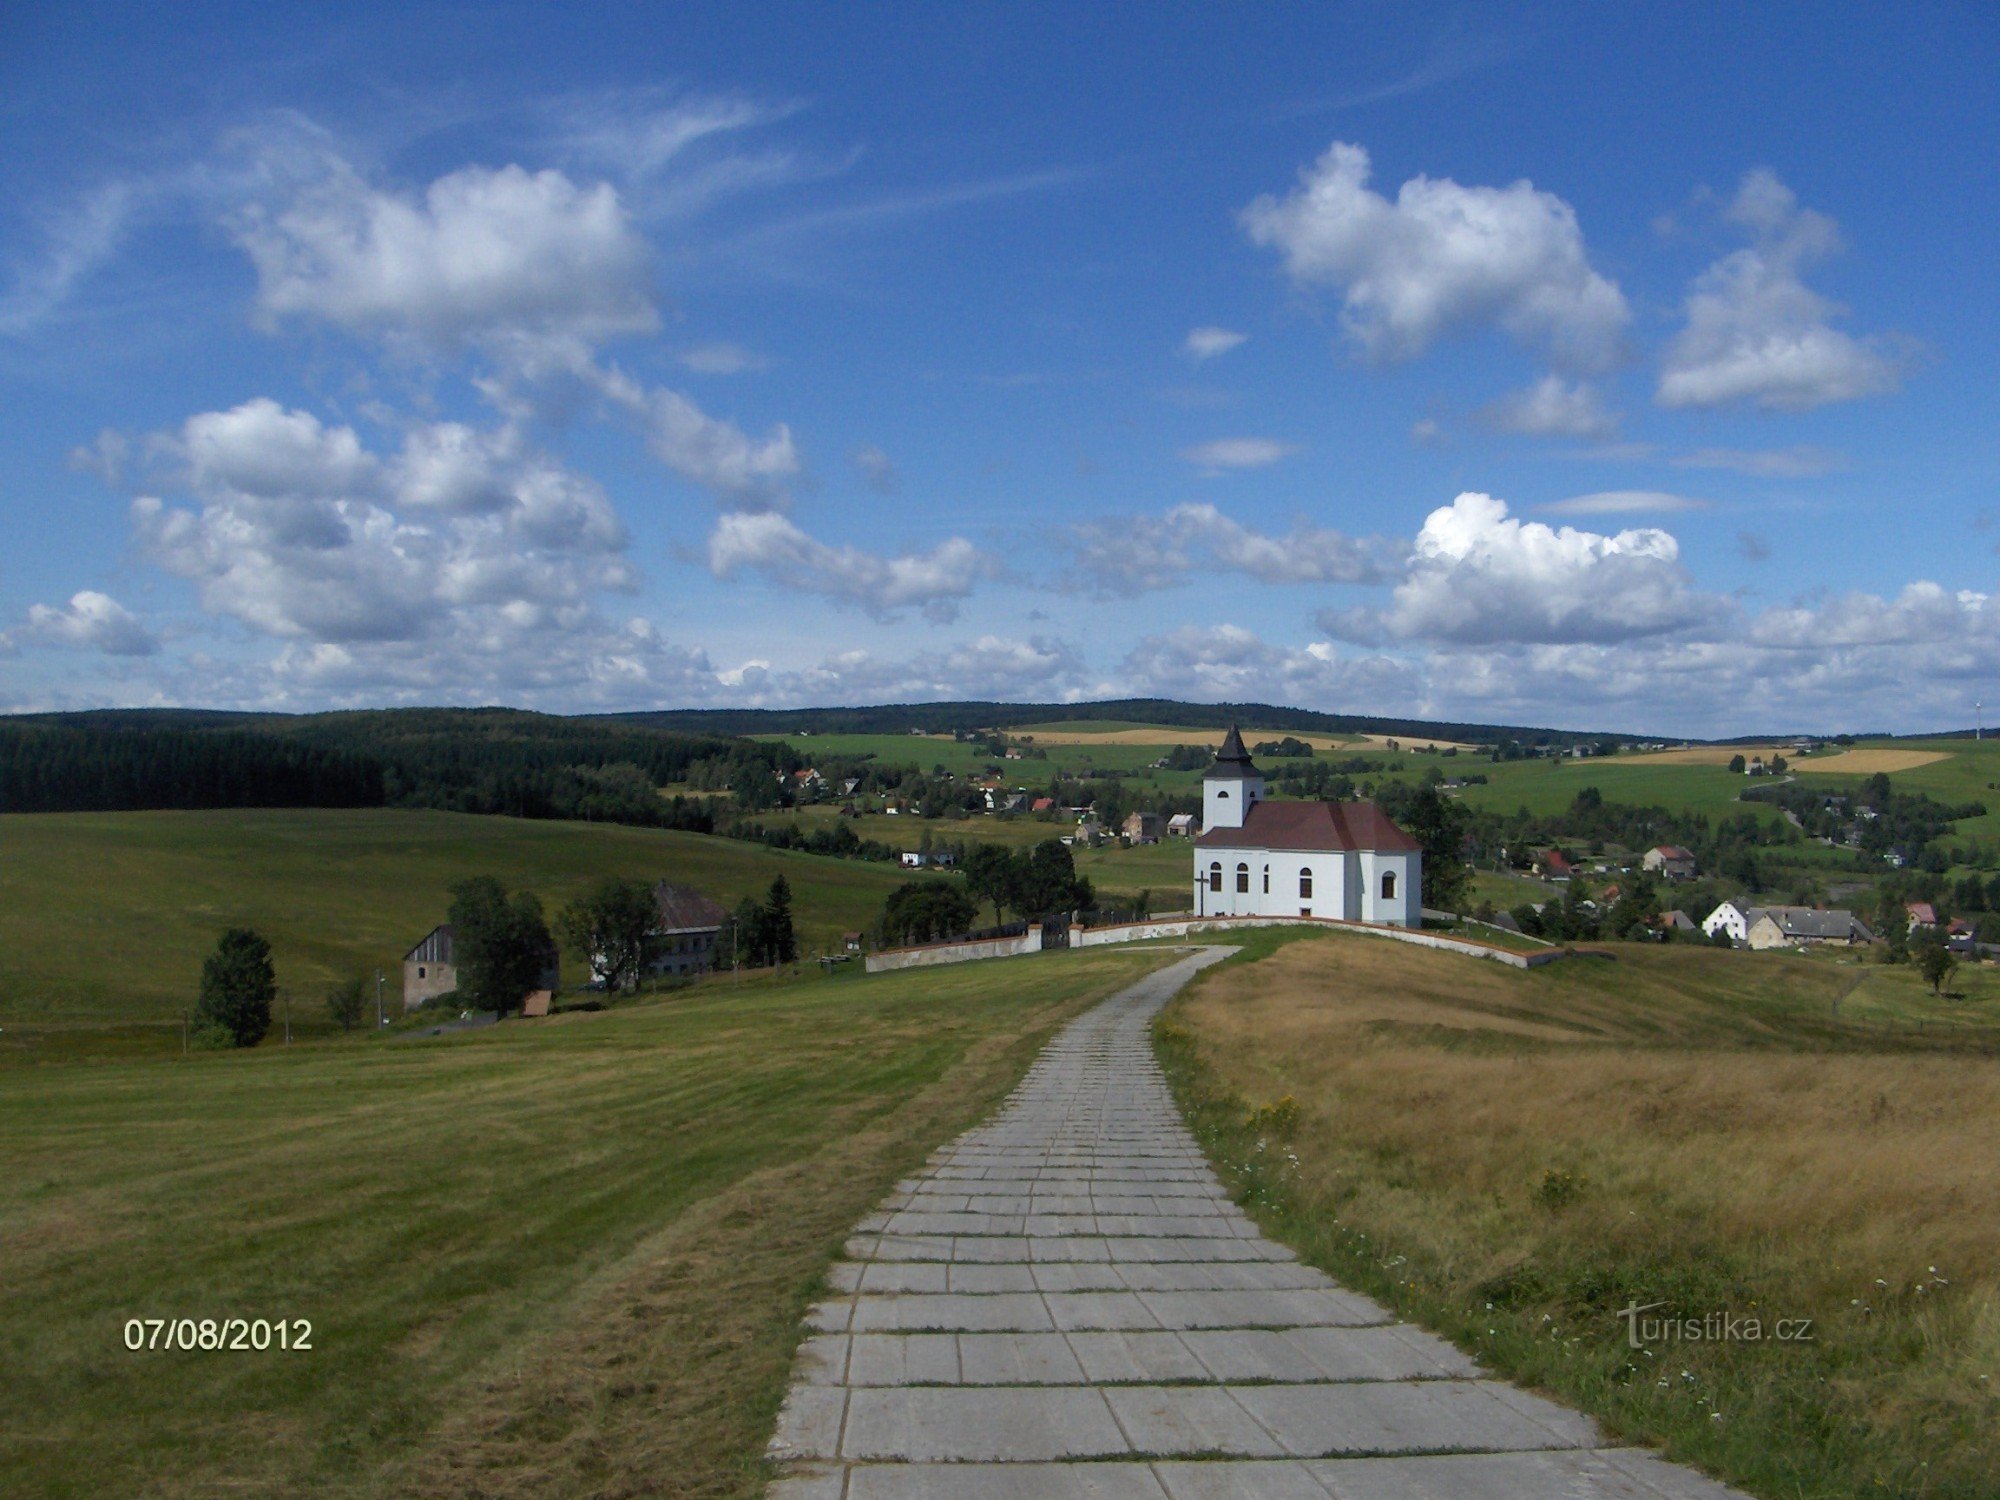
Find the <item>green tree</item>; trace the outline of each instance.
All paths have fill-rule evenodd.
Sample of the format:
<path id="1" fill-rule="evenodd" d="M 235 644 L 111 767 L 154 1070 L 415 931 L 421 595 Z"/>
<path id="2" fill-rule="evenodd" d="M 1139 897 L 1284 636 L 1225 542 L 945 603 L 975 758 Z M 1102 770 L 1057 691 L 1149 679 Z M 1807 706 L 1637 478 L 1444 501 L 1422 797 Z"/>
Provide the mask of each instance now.
<path id="1" fill-rule="evenodd" d="M 1621 893 L 1605 920 L 1604 926 L 1609 936 L 1626 941 L 1646 940 L 1654 936 L 1661 908 L 1657 884 L 1650 878 L 1635 878 Z"/>
<path id="2" fill-rule="evenodd" d="M 1422 848 L 1422 898 L 1426 906 L 1458 912 L 1470 895 L 1470 874 L 1463 856 L 1466 822 L 1465 810 L 1431 783 L 1418 788 L 1404 812 L 1405 829 Z M 1595 794 L 1595 788 L 1587 788 L 1577 798 L 1580 803 L 1586 794 Z"/>
<path id="3" fill-rule="evenodd" d="M 1015 858 L 1007 848 L 995 844 L 979 844 L 969 851 L 962 864 L 966 890 L 975 900 L 991 901 L 996 925 L 1004 920 L 1004 908 L 1013 891 L 1015 878 Z"/>
<path id="4" fill-rule="evenodd" d="M 1094 896 L 1090 883 L 1076 876 L 1071 848 L 1056 839 L 1047 839 L 1037 844 L 1017 859 L 1014 893 L 1010 901 L 1020 915 L 1031 918 L 1076 910 L 1093 904 Z"/>
<path id="5" fill-rule="evenodd" d="M 882 921 L 883 940 L 890 945 L 919 944 L 948 938 L 967 931 L 976 917 L 978 908 L 972 897 L 958 884 L 935 880 L 909 882 L 893 891 L 886 900 Z"/>
<path id="6" fill-rule="evenodd" d="M 360 1025 L 364 1017 L 367 999 L 367 981 L 358 975 L 331 985 L 326 992 L 325 1001 L 330 1018 L 344 1030 L 351 1031 Z"/>
<path id="7" fill-rule="evenodd" d="M 1949 951 L 1945 931 L 1939 925 L 1927 925 L 1918 929 L 1911 941 L 1910 950 L 1920 973 L 1932 989 L 1934 994 L 1941 993 L 1943 985 L 1957 967 L 1958 957 Z"/>
<path id="8" fill-rule="evenodd" d="M 636 984 L 644 968 L 649 935 L 659 918 L 651 888 L 642 882 L 619 877 L 606 877 L 564 907 L 557 915 L 554 928 L 568 947 L 581 955 L 594 974 L 611 991 L 629 990 Z"/>
<path id="9" fill-rule="evenodd" d="M 1909 957 L 1911 936 L 1908 913 L 1900 891 L 1892 885 L 1880 888 L 1877 900 L 1875 928 L 1883 942 L 1882 961 L 1889 964 L 1900 964 Z"/>
<path id="10" fill-rule="evenodd" d="M 492 877 L 476 877 L 453 887 L 449 917 L 453 930 L 453 951 L 458 974 L 458 994 L 474 1008 L 494 1010 L 503 1017 L 519 1006 L 528 994 L 540 987 L 553 945 L 538 898 L 526 891 L 511 895 Z"/>
<path id="11" fill-rule="evenodd" d="M 1733 756 L 1727 764 L 1727 770 L 1732 773 L 1741 774 L 1745 772 L 1747 764 L 1744 756 L 1740 753 Z"/>
<path id="12" fill-rule="evenodd" d="M 760 967 L 768 963 L 768 927 L 764 906 L 752 897 L 745 897 L 739 903 L 725 924 L 718 941 L 718 962 L 733 967 Z"/>
<path id="13" fill-rule="evenodd" d="M 269 942 L 253 930 L 232 927 L 221 934 L 215 950 L 205 959 L 201 975 L 197 1015 L 202 1025 L 225 1034 L 236 1047 L 254 1047 L 270 1029 L 271 1003 L 277 990 Z"/>
<path id="14" fill-rule="evenodd" d="M 764 909 L 770 961 L 779 965 L 791 964 L 798 958 L 797 940 L 792 912 L 790 887 L 784 876 L 779 874 L 770 887 Z"/>

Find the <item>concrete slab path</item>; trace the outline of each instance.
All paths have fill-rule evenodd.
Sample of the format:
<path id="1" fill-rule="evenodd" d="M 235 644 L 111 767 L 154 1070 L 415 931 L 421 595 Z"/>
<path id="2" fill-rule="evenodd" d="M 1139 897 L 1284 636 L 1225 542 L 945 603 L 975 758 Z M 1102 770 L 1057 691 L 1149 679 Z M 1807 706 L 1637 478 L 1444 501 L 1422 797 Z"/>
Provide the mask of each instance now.
<path id="1" fill-rule="evenodd" d="M 832 1276 L 838 1295 L 816 1306 L 770 1452 L 782 1467 L 773 1500 L 1432 1500 L 1719 1500 L 1738 1493 L 1639 1450 L 1606 1447 L 1589 1419 L 1485 1376 L 1465 1355 L 1336 1284 L 1263 1236 L 1227 1197 L 1174 1106 L 1149 1044 L 1148 1021 L 1193 974 L 1230 950 L 1210 947 L 1108 999 L 1058 1035 L 996 1117 L 941 1150 L 858 1229 Z"/>

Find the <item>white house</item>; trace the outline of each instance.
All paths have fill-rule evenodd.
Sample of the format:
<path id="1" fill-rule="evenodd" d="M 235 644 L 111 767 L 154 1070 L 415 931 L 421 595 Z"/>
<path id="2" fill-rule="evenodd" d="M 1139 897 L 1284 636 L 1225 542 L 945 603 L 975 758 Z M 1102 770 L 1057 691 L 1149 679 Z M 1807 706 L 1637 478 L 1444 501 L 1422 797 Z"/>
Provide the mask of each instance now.
<path id="1" fill-rule="evenodd" d="M 1703 932 L 1712 939 L 1718 930 L 1726 930 L 1734 943 L 1747 943 L 1749 930 L 1763 914 L 1763 908 L 1726 900 L 1716 907 L 1701 923 Z"/>
<path id="2" fill-rule="evenodd" d="M 1252 762 L 1237 729 L 1231 727 L 1204 782 L 1203 833 L 1194 840 L 1194 900 L 1198 915 L 1316 916 L 1416 927 L 1421 926 L 1421 854 L 1419 845 L 1371 802 L 1266 801 L 1263 777 Z"/>

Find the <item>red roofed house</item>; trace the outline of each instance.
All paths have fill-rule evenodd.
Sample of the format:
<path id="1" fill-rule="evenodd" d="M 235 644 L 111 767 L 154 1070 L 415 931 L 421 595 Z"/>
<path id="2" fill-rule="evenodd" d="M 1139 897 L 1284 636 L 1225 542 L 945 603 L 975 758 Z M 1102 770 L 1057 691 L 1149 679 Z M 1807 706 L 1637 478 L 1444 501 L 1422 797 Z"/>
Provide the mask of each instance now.
<path id="1" fill-rule="evenodd" d="M 1933 903 L 1917 901 L 1906 903 L 1906 909 L 1909 920 L 1909 930 L 1914 931 L 1920 927 L 1934 927 L 1938 925 L 1938 916 Z"/>
<path id="2" fill-rule="evenodd" d="M 1559 849 L 1552 848 L 1537 856 L 1534 869 L 1544 878 L 1553 881 L 1569 880 L 1574 874 L 1573 867 Z"/>
<path id="3" fill-rule="evenodd" d="M 1315 916 L 1417 927 L 1421 925 L 1421 852 L 1418 844 L 1371 802 L 1266 801 L 1262 777 L 1232 726 L 1204 780 L 1204 831 L 1194 842 L 1195 910 L 1203 915 Z"/>

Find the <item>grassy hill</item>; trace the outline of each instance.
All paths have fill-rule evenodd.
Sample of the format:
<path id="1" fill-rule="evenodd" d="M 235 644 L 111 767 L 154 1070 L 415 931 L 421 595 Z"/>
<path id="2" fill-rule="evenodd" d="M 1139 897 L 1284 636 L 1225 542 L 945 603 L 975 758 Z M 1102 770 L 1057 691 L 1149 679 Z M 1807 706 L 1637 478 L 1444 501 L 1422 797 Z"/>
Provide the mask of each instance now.
<path id="1" fill-rule="evenodd" d="M 716 983 L 611 1009 L 409 1042 L 366 1036 L 253 1051 L 14 1070 L 0 1091 L 0 1492 L 10 1497 L 271 1495 L 480 1497 L 633 1494 L 747 1498 L 763 1493 L 762 1456 L 811 1294 L 852 1225 L 932 1149 L 997 1106 L 1056 1023 L 1169 958 L 1167 953 L 1065 954 L 909 974 Z M 127 1349 L 128 1318 L 309 1320 L 309 1351 Z"/>
<path id="2" fill-rule="evenodd" d="M 2000 1274 L 1990 1250 L 1999 1234 L 2000 982 L 1991 970 L 1961 970 L 1954 997 L 1934 998 L 1907 967 L 1679 945 L 1614 945 L 1615 961 L 1570 960 L 1529 974 L 1345 937 L 1255 944 L 1268 958 L 1214 969 L 1168 1013 L 1161 1045 L 1205 1143 L 1268 1230 L 1344 1281 L 1445 1334 L 1490 1368 L 1587 1409 L 1620 1438 L 1656 1444 L 1762 1496 L 1989 1500 L 2000 1465 Z M 1617 1310 L 1651 1306 L 1657 1319 L 1760 1318 L 1764 1338 L 1654 1340 L 1635 1352 Z M 1774 1319 L 1812 1320 L 1807 1341 L 1772 1339 Z"/>
<path id="3" fill-rule="evenodd" d="M 192 999 L 202 959 L 223 927 L 249 924 L 272 940 L 280 983 L 292 989 L 295 1028 L 324 1029 L 321 990 L 335 978 L 386 971 L 391 1006 L 397 999 L 403 953 L 446 915 L 451 884 L 480 873 L 537 893 L 550 911 L 603 874 L 670 880 L 698 887 L 726 905 L 763 892 L 780 872 L 793 887 L 796 920 L 807 952 L 831 945 L 841 932 L 868 926 L 905 873 L 889 867 L 780 852 L 717 837 L 628 827 L 430 812 L 368 809 L 17 815 L 0 820 L 0 1058 L 19 1058 L 48 1036 L 49 1023 L 111 1027 L 172 1022 Z"/>

